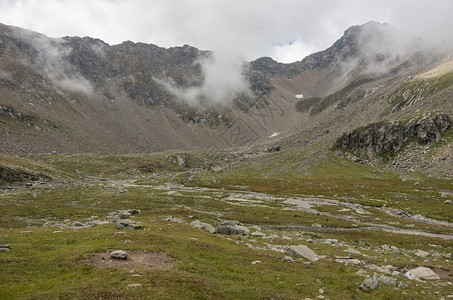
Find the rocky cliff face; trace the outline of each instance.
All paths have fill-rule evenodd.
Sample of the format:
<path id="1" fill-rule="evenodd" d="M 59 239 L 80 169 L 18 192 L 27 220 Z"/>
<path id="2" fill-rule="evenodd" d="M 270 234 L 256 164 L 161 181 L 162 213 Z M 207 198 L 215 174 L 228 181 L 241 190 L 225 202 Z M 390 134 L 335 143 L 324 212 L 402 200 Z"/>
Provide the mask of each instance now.
<path id="1" fill-rule="evenodd" d="M 424 145 L 434 142 L 440 143 L 442 139 L 442 133 L 446 132 L 451 129 L 451 123 L 452 119 L 449 115 L 443 114 L 438 114 L 434 116 L 428 116 L 411 119 L 405 127 L 401 121 L 392 122 L 388 123 L 382 122 L 373 123 L 361 128 L 356 129 L 349 133 L 345 134 L 336 140 L 332 148 L 339 149 L 349 150 L 364 159 L 374 159 L 385 156 L 386 158 L 394 156 L 402 148 L 404 144 L 410 142 L 412 137 L 418 139 L 421 144 Z"/>

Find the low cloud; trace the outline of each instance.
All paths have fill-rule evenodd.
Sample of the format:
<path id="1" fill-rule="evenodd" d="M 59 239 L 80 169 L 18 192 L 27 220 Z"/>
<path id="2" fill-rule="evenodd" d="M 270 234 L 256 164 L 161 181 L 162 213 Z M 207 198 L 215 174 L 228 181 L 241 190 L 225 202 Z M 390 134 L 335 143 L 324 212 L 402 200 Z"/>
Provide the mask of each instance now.
<path id="1" fill-rule="evenodd" d="M 247 79 L 243 76 L 244 70 L 244 61 L 239 57 L 232 58 L 228 55 L 224 55 L 221 53 L 214 53 L 210 58 L 201 58 L 195 63 L 200 65 L 204 79 L 200 86 L 184 87 L 179 87 L 170 79 L 165 80 L 155 78 L 154 80 L 159 83 L 170 93 L 178 99 L 194 105 L 201 103 L 212 104 L 219 104 L 226 105 L 231 102 L 234 98 L 241 94 L 249 94 L 251 93 Z"/>
<path id="2" fill-rule="evenodd" d="M 25 30 L 17 29 L 15 34 L 25 42 L 29 44 L 37 51 L 37 55 L 35 59 L 31 64 L 39 69 L 55 84 L 65 90 L 69 91 L 82 93 L 90 95 L 94 92 L 93 87 L 89 81 L 80 74 L 72 64 L 67 61 L 67 57 L 71 54 L 72 48 L 65 44 L 64 39 L 52 39 L 40 34 Z"/>

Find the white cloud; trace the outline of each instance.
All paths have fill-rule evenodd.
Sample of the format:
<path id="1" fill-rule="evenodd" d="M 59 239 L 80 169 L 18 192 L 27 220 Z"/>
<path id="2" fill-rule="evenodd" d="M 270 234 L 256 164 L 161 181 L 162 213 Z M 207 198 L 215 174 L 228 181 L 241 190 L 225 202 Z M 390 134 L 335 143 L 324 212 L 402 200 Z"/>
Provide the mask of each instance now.
<path id="1" fill-rule="evenodd" d="M 365 23 L 370 20 L 390 23 L 414 34 L 422 34 L 438 40 L 451 39 L 449 32 L 453 24 L 453 1 L 449 0 L 430 1 L 426 0 L 342 0 L 320 0 L 316 1 L 304 0 L 177 0 L 74 0 L 0 0 L 0 22 L 23 27 L 55 37 L 70 35 L 97 37 L 113 45 L 128 40 L 152 43 L 166 47 L 188 44 L 204 49 L 219 51 L 224 50 L 249 59 L 255 59 L 260 56 L 271 55 L 287 60 L 293 57 L 299 60 L 309 51 L 321 50 L 329 46 L 350 26 Z M 301 50 L 301 55 L 297 56 L 297 50 Z M 275 43 L 282 46 L 274 48 Z M 294 40 L 291 45 L 283 46 Z"/>
<path id="2" fill-rule="evenodd" d="M 203 93 L 211 94 L 232 85 L 242 90 L 241 86 L 233 81 L 241 78 L 241 69 L 236 67 L 244 60 L 253 60 L 262 56 L 270 56 L 279 61 L 288 62 L 301 60 L 308 54 L 325 49 L 338 39 L 349 26 L 366 23 L 371 20 L 390 23 L 413 36 L 422 35 L 442 47 L 453 46 L 453 36 L 450 32 L 453 25 L 453 0 L 316 0 L 164 0 L 39 0 L 0 0 L 0 22 L 25 28 L 40 32 L 52 37 L 71 36 L 89 36 L 101 39 L 111 44 L 117 44 L 127 40 L 150 43 L 165 47 L 169 47 L 188 44 L 204 50 L 212 50 L 216 52 L 216 64 L 206 65 L 204 71 L 213 76 L 206 79 Z M 224 68 L 230 68 L 236 77 L 226 74 L 230 80 L 221 81 L 218 77 L 224 76 Z M 210 85 L 215 82 L 223 85 Z"/>
<path id="3" fill-rule="evenodd" d="M 270 55 L 272 58 L 280 62 L 289 63 L 302 60 L 305 57 L 317 51 L 319 48 L 309 44 L 304 44 L 299 38 L 293 42 L 286 44 L 273 46 Z"/>

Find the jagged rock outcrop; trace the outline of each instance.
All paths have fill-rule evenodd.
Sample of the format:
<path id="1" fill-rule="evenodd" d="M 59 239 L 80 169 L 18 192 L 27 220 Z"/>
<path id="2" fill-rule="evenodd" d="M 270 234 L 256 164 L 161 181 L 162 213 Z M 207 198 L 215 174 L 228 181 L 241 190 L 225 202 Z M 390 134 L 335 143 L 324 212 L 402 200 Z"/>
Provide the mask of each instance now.
<path id="1" fill-rule="evenodd" d="M 43 174 L 36 174 L 26 171 L 20 169 L 16 169 L 4 166 L 0 166 L 0 183 L 3 182 L 11 183 L 18 182 L 31 181 L 46 180 L 51 178 Z"/>
<path id="2" fill-rule="evenodd" d="M 405 127 L 402 122 L 398 121 L 388 123 L 382 122 L 373 123 L 357 129 L 338 138 L 333 145 L 333 149 L 343 149 L 350 150 L 355 154 L 363 158 L 373 159 L 382 156 L 388 157 L 393 155 L 402 148 L 402 146 L 412 138 L 416 138 L 420 139 L 420 143 L 424 145 L 428 144 L 434 141 L 440 142 L 442 138 L 441 133 L 448 131 L 451 127 L 452 120 L 450 116 L 446 114 L 438 114 L 434 116 L 427 116 L 411 119 Z"/>
<path id="3" fill-rule="evenodd" d="M 379 122 L 370 124 L 362 128 L 357 129 L 349 133 L 345 134 L 334 143 L 333 147 L 337 149 L 346 149 L 351 150 L 360 156 L 366 158 L 374 157 L 378 154 L 384 153 L 390 151 L 395 152 L 401 149 L 404 141 L 404 127 L 401 122 L 395 122 L 389 123 Z"/>
<path id="4" fill-rule="evenodd" d="M 405 132 L 410 136 L 420 137 L 422 144 L 427 144 L 433 141 L 440 142 L 442 137 L 441 136 L 441 132 L 445 132 L 451 128 L 451 119 L 448 115 L 444 114 L 440 114 L 433 117 L 426 117 L 419 119 L 414 119 L 410 120 L 406 128 Z"/>

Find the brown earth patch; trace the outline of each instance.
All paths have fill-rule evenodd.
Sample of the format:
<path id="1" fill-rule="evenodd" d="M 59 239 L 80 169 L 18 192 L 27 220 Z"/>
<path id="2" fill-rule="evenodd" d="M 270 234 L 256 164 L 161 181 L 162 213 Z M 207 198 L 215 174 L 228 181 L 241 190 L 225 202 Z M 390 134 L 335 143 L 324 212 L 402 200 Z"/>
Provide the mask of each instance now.
<path id="1" fill-rule="evenodd" d="M 110 256 L 110 251 L 95 253 L 89 258 L 78 262 L 78 264 L 88 264 L 96 267 L 103 268 L 115 267 L 116 268 L 131 268 L 140 267 L 144 268 L 167 269 L 173 267 L 173 259 L 164 252 L 150 252 L 142 250 L 129 250 L 131 251 L 126 251 L 128 255 L 126 259 L 112 259 Z"/>

